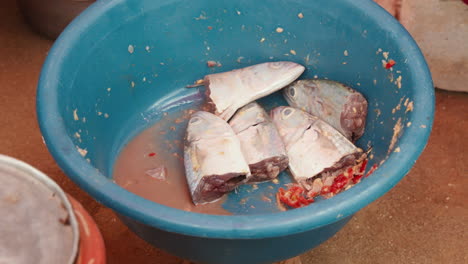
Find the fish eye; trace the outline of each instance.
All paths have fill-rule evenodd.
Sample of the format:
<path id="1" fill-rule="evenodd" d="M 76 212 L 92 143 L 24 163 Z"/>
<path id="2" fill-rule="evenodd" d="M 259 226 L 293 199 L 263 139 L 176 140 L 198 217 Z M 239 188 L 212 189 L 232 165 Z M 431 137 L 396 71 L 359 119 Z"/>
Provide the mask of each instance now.
<path id="1" fill-rule="evenodd" d="M 271 64 L 270 62 L 270 67 L 273 69 L 278 69 L 282 67 L 283 63 L 281 62 L 272 62 Z"/>
<path id="2" fill-rule="evenodd" d="M 244 110 L 247 110 L 253 108 L 255 105 L 255 103 L 251 103 L 247 105 L 244 107 Z"/>
<path id="3" fill-rule="evenodd" d="M 291 97 L 294 97 L 295 95 L 295 90 L 292 86 L 290 89 L 289 87 L 289 93 Z"/>
<path id="4" fill-rule="evenodd" d="M 192 117 L 194 118 L 191 118 L 189 123 L 191 124 L 195 124 L 200 123 L 201 119 L 202 118 L 196 117 Z"/>
<path id="5" fill-rule="evenodd" d="M 288 117 L 294 112 L 294 109 L 290 108 L 286 108 L 284 109 L 283 109 L 282 113 L 283 117 L 287 118 Z"/>
<path id="6" fill-rule="evenodd" d="M 266 114 L 263 112 L 259 112 L 261 113 L 257 113 L 256 118 L 258 120 L 263 120 L 268 118 L 268 115 L 264 115 Z"/>

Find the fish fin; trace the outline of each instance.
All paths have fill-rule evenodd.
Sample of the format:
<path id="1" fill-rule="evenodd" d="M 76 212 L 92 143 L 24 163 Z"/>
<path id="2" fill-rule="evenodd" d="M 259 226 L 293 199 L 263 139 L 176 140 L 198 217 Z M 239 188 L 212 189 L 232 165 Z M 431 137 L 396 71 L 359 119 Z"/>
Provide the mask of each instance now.
<path id="1" fill-rule="evenodd" d="M 191 85 L 187 85 L 186 88 L 193 88 L 201 86 L 204 86 L 205 85 L 205 81 L 202 79 L 197 80 L 194 84 Z"/>

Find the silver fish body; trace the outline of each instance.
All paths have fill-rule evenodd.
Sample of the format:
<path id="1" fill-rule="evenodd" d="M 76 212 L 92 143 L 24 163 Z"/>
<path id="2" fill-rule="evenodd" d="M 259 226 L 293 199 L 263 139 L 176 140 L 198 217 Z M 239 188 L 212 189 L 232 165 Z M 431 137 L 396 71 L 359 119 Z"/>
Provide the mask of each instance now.
<path id="1" fill-rule="evenodd" d="M 193 202 L 196 204 L 201 204 L 215 201 L 226 193 L 231 191 L 248 180 L 251 176 L 248 164 L 245 160 L 242 152 L 239 140 L 234 132 L 227 122 L 211 113 L 200 111 L 193 114 L 188 123 L 184 149 L 184 161 L 186 176 Z"/>
<path id="2" fill-rule="evenodd" d="M 276 178 L 280 172 L 287 168 L 288 164 L 288 159 L 284 145 L 280 136 L 275 126 L 266 112 L 258 103 L 252 102 L 241 108 L 237 112 L 232 118 L 229 123 L 240 140 L 242 151 L 251 171 L 252 177 L 249 182 L 254 182 L 270 180 Z"/>
<path id="3" fill-rule="evenodd" d="M 363 156 L 363 151 L 357 147 L 331 126 L 317 117 L 313 116 L 302 110 L 297 108 L 281 106 L 273 109 L 271 113 L 273 122 L 274 122 L 285 145 L 289 160 L 289 169 L 296 181 L 310 188 L 314 180 L 321 177 L 334 177 L 345 168 L 355 164 Z M 326 183 L 326 178 L 321 179 Z"/>
<path id="4" fill-rule="evenodd" d="M 328 80 L 308 79 L 306 80 L 299 80 L 291 84 L 284 89 L 284 95 L 290 106 L 301 109 L 325 121 L 353 142 L 357 140 L 364 132 L 366 121 L 368 103 L 364 96 L 360 93 L 345 85 L 338 82 Z"/>
<path id="5" fill-rule="evenodd" d="M 289 84 L 295 80 L 302 74 L 305 69 L 302 65 L 293 62 L 284 61 L 272 62 L 259 64 L 226 72 L 212 74 L 205 76 L 204 81 L 207 104 L 211 111 L 225 120 L 229 120 L 239 108 L 251 102 L 275 92 Z"/>

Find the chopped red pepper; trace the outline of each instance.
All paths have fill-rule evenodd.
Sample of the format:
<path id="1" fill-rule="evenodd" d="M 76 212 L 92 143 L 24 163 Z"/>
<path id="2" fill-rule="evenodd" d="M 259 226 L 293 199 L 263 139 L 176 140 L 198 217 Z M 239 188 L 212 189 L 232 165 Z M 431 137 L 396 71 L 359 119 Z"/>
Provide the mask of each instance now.
<path id="1" fill-rule="evenodd" d="M 362 179 L 363 175 L 364 174 L 358 174 L 354 175 L 354 176 L 352 180 L 353 184 L 356 184 L 357 183 Z"/>
<path id="2" fill-rule="evenodd" d="M 333 181 L 332 185 L 327 186 L 323 186 L 319 192 L 311 190 L 308 192 L 298 184 L 293 184 L 286 190 L 280 187 L 277 194 L 277 200 L 286 205 L 293 208 L 297 208 L 305 206 L 310 204 L 314 202 L 314 197 L 322 194 L 325 198 L 329 198 L 334 195 L 335 195 L 344 190 L 346 186 L 360 182 L 363 177 L 368 163 L 368 159 L 365 159 L 358 165 L 347 168 L 345 173 L 338 175 Z M 374 164 L 365 177 L 369 176 L 373 172 L 377 169 L 377 164 Z"/>
<path id="3" fill-rule="evenodd" d="M 305 192 L 303 188 L 295 185 L 286 190 L 282 188 L 279 188 L 277 195 L 280 201 L 284 204 L 288 206 L 293 208 L 297 208 L 302 207 L 314 202 L 314 199 L 305 195 Z"/>
<path id="4" fill-rule="evenodd" d="M 150 157 L 152 157 L 156 155 L 156 153 L 152 152 L 147 155 Z"/>
<path id="5" fill-rule="evenodd" d="M 333 183 L 331 187 L 330 186 L 330 191 L 335 194 L 336 194 L 342 190 L 348 183 L 350 179 L 342 174 L 335 178 Z"/>
<path id="6" fill-rule="evenodd" d="M 362 173 L 360 174 L 364 173 L 365 170 L 367 166 L 368 160 L 369 159 L 365 159 L 362 163 L 360 169 L 359 168 L 359 173 Z"/>
<path id="7" fill-rule="evenodd" d="M 300 205 L 299 207 L 305 206 L 310 204 L 314 202 L 314 199 L 310 197 L 306 197 L 302 195 L 300 196 L 299 197 L 299 201 Z"/>
<path id="8" fill-rule="evenodd" d="M 396 63 L 395 61 L 391 59 L 392 60 L 390 60 L 385 64 L 385 68 L 388 69 L 392 68 Z"/>
<path id="9" fill-rule="evenodd" d="M 364 175 L 364 173 L 368 163 L 368 159 L 364 159 L 366 160 L 363 160 L 359 169 L 357 173 L 353 175 L 352 181 L 354 185 L 360 181 Z"/>
<path id="10" fill-rule="evenodd" d="M 330 191 L 331 186 L 323 186 L 321 190 L 321 194 L 324 195 L 330 193 L 331 189 Z"/>
<path id="11" fill-rule="evenodd" d="M 212 30 L 214 28 L 212 26 L 208 26 L 208 30 Z"/>

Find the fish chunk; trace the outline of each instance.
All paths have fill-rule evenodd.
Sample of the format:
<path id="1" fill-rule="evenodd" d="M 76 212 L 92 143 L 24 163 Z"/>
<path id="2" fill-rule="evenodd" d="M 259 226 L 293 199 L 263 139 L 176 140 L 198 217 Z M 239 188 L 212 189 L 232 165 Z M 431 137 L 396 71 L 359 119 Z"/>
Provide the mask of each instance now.
<path id="1" fill-rule="evenodd" d="M 241 142 L 242 151 L 246 160 L 249 165 L 252 176 L 250 182 L 256 182 L 270 180 L 276 178 L 280 172 L 287 168 L 288 164 L 288 159 L 284 145 L 280 136 L 275 126 L 266 112 L 258 103 L 252 102 L 241 108 L 237 112 L 232 118 L 229 123 Z"/>
<path id="2" fill-rule="evenodd" d="M 278 129 L 280 135 L 284 142 L 289 159 L 289 169 L 295 180 L 311 190 L 314 180 L 318 178 L 325 184 L 331 181 L 345 169 L 350 166 L 356 165 L 365 153 L 359 148 L 358 148 L 335 129 L 317 117 L 313 116 L 302 110 L 291 107 L 280 106 L 272 110 L 271 114 L 274 123 Z"/>
<path id="3" fill-rule="evenodd" d="M 299 80 L 291 84 L 284 89 L 284 95 L 290 106 L 301 109 L 325 121 L 353 142 L 363 135 L 365 128 L 368 103 L 363 95 L 347 86 L 338 82 L 327 80 L 322 80 L 308 79 L 306 80 Z"/>
<path id="4" fill-rule="evenodd" d="M 228 123 L 215 115 L 204 111 L 200 111 L 193 114 L 188 124 L 184 148 L 184 162 L 187 180 L 194 204 L 201 204 L 213 202 L 220 198 L 226 193 L 231 191 L 248 180 L 251 176 L 249 167 L 242 153 L 240 142 L 236 135 Z"/>
<path id="5" fill-rule="evenodd" d="M 251 102 L 268 95 L 284 87 L 294 81 L 304 72 L 305 68 L 301 65 L 293 62 L 283 61 L 271 62 L 259 64 L 227 72 L 212 74 L 205 76 L 203 83 L 206 88 L 207 105 L 210 111 L 219 116 L 226 121 L 230 119 L 239 108 Z"/>

